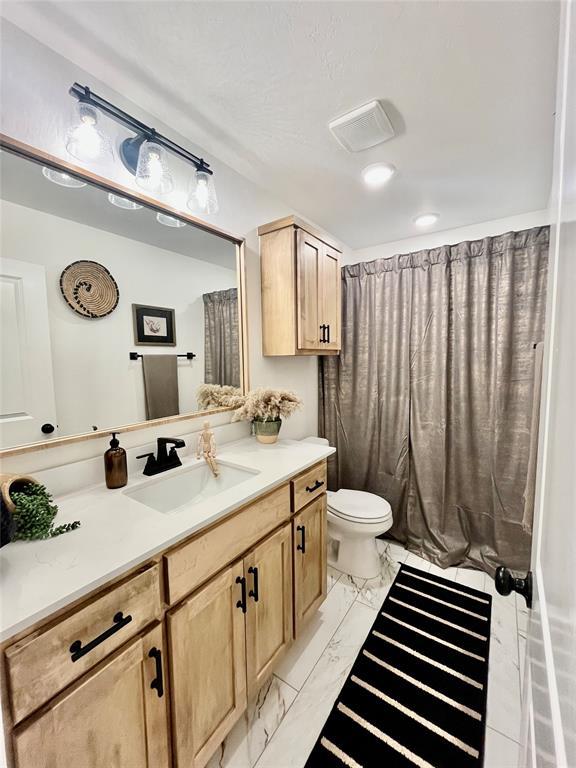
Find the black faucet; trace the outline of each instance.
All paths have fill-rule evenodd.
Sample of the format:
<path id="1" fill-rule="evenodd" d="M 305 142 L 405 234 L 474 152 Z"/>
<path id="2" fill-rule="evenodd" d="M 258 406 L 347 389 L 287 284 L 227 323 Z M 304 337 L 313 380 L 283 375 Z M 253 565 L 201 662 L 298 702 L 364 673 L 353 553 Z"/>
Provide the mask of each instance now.
<path id="1" fill-rule="evenodd" d="M 185 441 L 179 438 L 164 438 L 162 437 L 157 439 L 157 455 L 150 453 L 137 456 L 138 459 L 143 458 L 147 458 L 143 474 L 148 476 L 152 476 L 171 469 L 181 466 L 182 463 L 176 451 L 177 448 L 181 448 L 185 446 Z M 166 450 L 168 445 L 172 446 L 169 452 Z"/>

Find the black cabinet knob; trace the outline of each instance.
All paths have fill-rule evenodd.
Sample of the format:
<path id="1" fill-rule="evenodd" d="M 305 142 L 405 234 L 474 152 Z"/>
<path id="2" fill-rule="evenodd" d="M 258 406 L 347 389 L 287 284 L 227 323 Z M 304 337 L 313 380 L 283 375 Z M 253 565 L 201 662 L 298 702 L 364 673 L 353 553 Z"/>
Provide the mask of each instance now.
<path id="1" fill-rule="evenodd" d="M 41 430 L 43 434 L 50 434 L 54 432 L 55 428 L 53 424 L 49 423 L 46 423 L 42 425 Z"/>

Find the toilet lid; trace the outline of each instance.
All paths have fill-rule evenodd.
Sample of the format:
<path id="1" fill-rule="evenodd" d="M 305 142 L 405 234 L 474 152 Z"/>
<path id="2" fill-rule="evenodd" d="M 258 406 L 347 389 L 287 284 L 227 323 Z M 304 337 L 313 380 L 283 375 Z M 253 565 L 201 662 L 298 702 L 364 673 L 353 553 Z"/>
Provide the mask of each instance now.
<path id="1" fill-rule="evenodd" d="M 355 490 L 341 489 L 336 492 L 328 492 L 328 507 L 332 513 L 340 517 L 360 522 L 374 522 L 383 521 L 391 517 L 391 508 L 389 503 L 381 497 L 371 493 Z"/>

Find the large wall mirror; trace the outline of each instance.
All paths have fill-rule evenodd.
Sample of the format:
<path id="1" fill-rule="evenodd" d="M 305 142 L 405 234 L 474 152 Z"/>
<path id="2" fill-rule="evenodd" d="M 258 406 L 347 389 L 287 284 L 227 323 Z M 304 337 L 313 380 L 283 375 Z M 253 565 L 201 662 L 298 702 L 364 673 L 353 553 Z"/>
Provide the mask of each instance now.
<path id="1" fill-rule="evenodd" d="M 4 144 L 0 157 L 1 198 L 0 307 L 2 361 L 0 385 L 0 449 L 5 450 L 77 435 L 86 435 L 144 424 L 151 420 L 184 418 L 199 410 L 198 388 L 205 383 L 244 389 L 246 381 L 243 312 L 243 242 L 172 211 L 64 164 Z"/>

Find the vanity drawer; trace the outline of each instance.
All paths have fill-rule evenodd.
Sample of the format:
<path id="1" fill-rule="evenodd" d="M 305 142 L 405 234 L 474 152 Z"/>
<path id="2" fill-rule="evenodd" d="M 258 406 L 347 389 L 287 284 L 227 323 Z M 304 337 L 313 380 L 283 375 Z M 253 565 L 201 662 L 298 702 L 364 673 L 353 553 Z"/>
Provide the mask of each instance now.
<path id="1" fill-rule="evenodd" d="M 8 682 L 11 693 L 12 715 L 16 724 L 83 674 L 161 615 L 159 565 L 153 564 L 48 627 L 40 629 L 6 649 L 5 653 Z"/>
<path id="2" fill-rule="evenodd" d="M 293 510 L 295 512 L 299 511 L 311 501 L 319 496 L 326 491 L 326 484 L 327 476 L 326 461 L 323 461 L 303 473 L 291 481 L 292 488 Z"/>
<path id="3" fill-rule="evenodd" d="M 290 518 L 290 489 L 288 483 L 235 513 L 229 518 L 197 536 L 164 556 L 165 564 L 167 599 L 170 605 L 173 605 L 225 566 L 244 553 L 265 536 Z"/>

